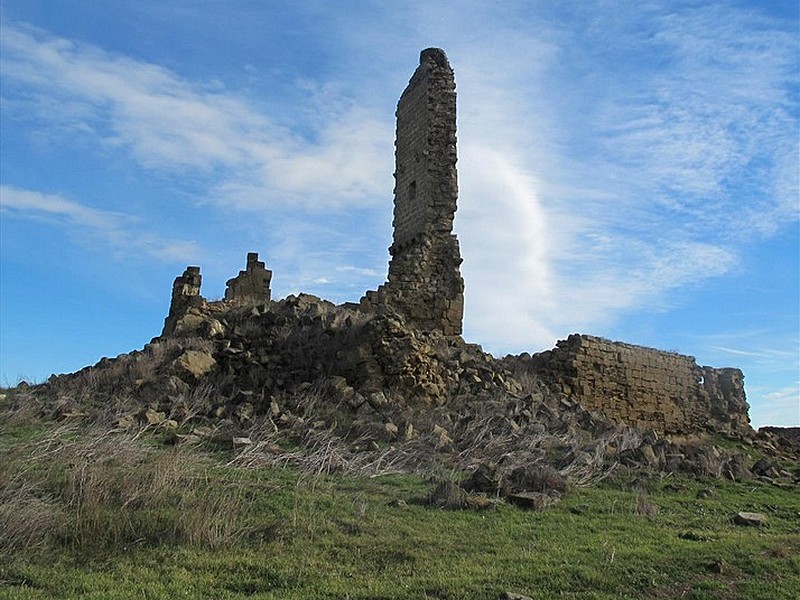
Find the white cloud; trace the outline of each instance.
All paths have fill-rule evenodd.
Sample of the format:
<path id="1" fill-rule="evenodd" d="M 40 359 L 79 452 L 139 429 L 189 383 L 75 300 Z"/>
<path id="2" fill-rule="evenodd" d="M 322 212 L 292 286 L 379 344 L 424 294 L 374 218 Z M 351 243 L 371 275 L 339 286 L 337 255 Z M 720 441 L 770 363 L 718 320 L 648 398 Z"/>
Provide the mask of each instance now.
<path id="1" fill-rule="evenodd" d="M 126 214 L 100 210 L 66 199 L 56 194 L 45 194 L 35 191 L 26 190 L 11 186 L 0 185 L 0 211 L 5 212 L 7 216 L 19 218 L 38 219 L 63 227 L 74 233 L 89 234 L 93 240 L 98 240 L 112 249 L 119 258 L 133 256 L 143 253 L 150 258 L 168 262 L 194 260 L 202 253 L 195 242 L 164 239 L 142 226 L 138 218 Z"/>
<path id="2" fill-rule="evenodd" d="M 752 424 L 756 428 L 767 425 L 790 427 L 800 426 L 800 385 L 796 384 L 791 386 L 775 389 L 764 387 L 750 388 L 748 400 L 751 406 L 750 412 Z"/>
<path id="3" fill-rule="evenodd" d="M 540 36 L 499 29 L 482 42 L 470 37 L 468 47 L 455 41 L 456 72 L 459 83 L 461 209 L 456 223 L 465 258 L 467 328 L 471 336 L 497 351 L 545 348 L 568 333 L 607 327 L 630 311 L 659 309 L 679 300 L 676 291 L 739 269 L 742 244 L 756 241 L 797 219 L 797 118 L 789 96 L 797 65 L 794 36 L 766 19 L 728 7 L 678 11 L 651 3 L 640 8 L 580 13 L 569 27 L 545 23 Z M 644 69 L 637 55 L 651 52 L 658 61 Z M 490 16 L 467 17 L 485 20 L 484 34 L 493 30 Z"/>
<path id="4" fill-rule="evenodd" d="M 391 126 L 388 120 L 380 121 L 368 109 L 341 101 L 314 133 L 314 142 L 263 114 L 243 100 L 216 85 L 199 85 L 159 66 L 107 53 L 93 46 L 74 43 L 32 28 L 4 25 L 2 33 L 4 76 L 10 87 L 21 86 L 27 90 L 24 108 L 45 123 L 55 123 L 60 129 L 85 130 L 99 137 L 107 147 L 125 149 L 142 167 L 174 173 L 199 172 L 209 177 L 209 197 L 222 204 L 231 204 L 240 209 L 262 208 L 268 205 L 286 203 L 313 208 L 323 204 L 370 204 L 386 190 L 391 156 L 375 149 L 390 146 Z M 11 106 L 21 105 L 11 89 Z M 63 101 L 68 110 L 52 110 Z"/>

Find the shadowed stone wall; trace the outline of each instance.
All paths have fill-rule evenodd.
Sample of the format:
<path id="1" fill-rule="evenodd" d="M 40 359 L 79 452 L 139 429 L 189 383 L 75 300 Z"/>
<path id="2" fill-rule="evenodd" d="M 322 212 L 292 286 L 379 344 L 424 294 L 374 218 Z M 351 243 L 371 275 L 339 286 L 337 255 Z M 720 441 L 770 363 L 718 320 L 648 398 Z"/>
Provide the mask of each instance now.
<path id="1" fill-rule="evenodd" d="M 643 428 L 667 432 L 684 432 L 704 429 L 726 432 L 749 431 L 748 405 L 745 396 L 742 371 L 734 368 L 718 369 L 697 365 L 693 357 L 603 339 L 586 335 L 573 334 L 566 340 L 559 341 L 555 349 L 534 355 L 530 359 L 534 371 L 549 384 L 581 403 L 585 408 L 598 410 L 610 418 Z"/>
<path id="2" fill-rule="evenodd" d="M 456 166 L 456 100 L 454 76 L 444 51 L 430 47 L 421 53 L 419 65 L 402 95 L 397 107 L 396 158 L 393 243 L 390 249 L 391 258 L 388 280 L 377 292 L 369 292 L 362 300 L 362 305 L 390 304 L 421 330 L 439 330 L 448 335 L 459 335 L 462 330 L 464 285 L 459 268 L 462 261 L 457 238 L 452 232 L 458 192 Z"/>
<path id="3" fill-rule="evenodd" d="M 173 285 L 169 312 L 162 331 L 162 335 L 168 335 L 174 332 L 177 321 L 186 314 L 190 308 L 199 307 L 205 302 L 200 293 L 202 278 L 199 266 L 188 266 L 183 274 L 175 279 Z"/>
<path id="4" fill-rule="evenodd" d="M 253 303 L 268 302 L 271 298 L 270 284 L 273 272 L 265 268 L 265 263 L 258 260 L 258 253 L 250 252 L 247 256 L 246 269 L 239 272 L 238 276 L 227 281 L 226 284 L 225 301 L 251 302 Z"/>

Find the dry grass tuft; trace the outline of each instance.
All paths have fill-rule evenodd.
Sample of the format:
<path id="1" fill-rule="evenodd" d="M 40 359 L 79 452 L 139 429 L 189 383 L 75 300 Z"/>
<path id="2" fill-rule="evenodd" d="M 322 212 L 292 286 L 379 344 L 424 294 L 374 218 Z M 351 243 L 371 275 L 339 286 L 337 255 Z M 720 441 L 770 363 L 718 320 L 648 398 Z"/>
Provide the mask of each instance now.
<path id="1" fill-rule="evenodd" d="M 9 554 L 24 548 L 38 548 L 54 541 L 91 552 L 128 544 L 172 541 L 210 547 L 229 545 L 247 535 L 246 518 L 254 500 L 240 476 L 215 474 L 214 486 L 208 484 L 213 469 L 199 453 L 178 447 L 155 449 L 140 433 L 115 432 L 75 423 L 58 425 L 43 438 L 18 446 L 0 468 L 0 531 L 0 554 Z"/>

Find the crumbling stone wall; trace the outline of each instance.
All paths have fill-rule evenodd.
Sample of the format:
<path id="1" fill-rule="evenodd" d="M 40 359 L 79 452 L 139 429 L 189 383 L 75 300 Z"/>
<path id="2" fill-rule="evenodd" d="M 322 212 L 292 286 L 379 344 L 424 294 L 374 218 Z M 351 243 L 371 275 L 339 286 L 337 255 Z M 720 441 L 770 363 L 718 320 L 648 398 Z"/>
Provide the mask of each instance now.
<path id="1" fill-rule="evenodd" d="M 732 368 L 717 369 L 698 365 L 693 357 L 607 340 L 593 336 L 574 334 L 566 340 L 559 341 L 555 349 L 534 355 L 529 359 L 534 371 L 552 387 L 580 402 L 584 408 L 598 410 L 610 418 L 643 428 L 666 432 L 686 432 L 704 429 L 725 432 L 744 432 L 750 430 L 748 412 L 741 370 Z"/>
<path id="2" fill-rule="evenodd" d="M 270 301 L 271 297 L 270 284 L 273 272 L 265 268 L 265 263 L 258 260 L 258 253 L 250 252 L 247 256 L 246 269 L 239 272 L 238 276 L 227 281 L 226 284 L 225 301 L 232 301 L 258 303 Z"/>
<path id="3" fill-rule="evenodd" d="M 188 266 L 183 273 L 174 280 L 173 285 L 169 312 L 162 331 L 162 335 L 168 335 L 173 333 L 178 322 L 191 308 L 200 307 L 205 302 L 200 293 L 202 278 L 199 266 Z"/>
<path id="4" fill-rule="evenodd" d="M 452 230 L 457 203 L 456 142 L 456 99 L 454 74 L 442 49 L 428 48 L 421 53 L 419 64 L 397 106 L 396 161 L 394 200 L 394 230 L 388 281 L 376 292 L 368 292 L 362 300 L 362 306 L 371 307 L 385 303 L 395 308 L 415 326 L 424 331 L 438 330 L 447 335 L 458 335 L 462 332 L 464 283 L 459 268 L 462 261 L 458 241 Z"/>

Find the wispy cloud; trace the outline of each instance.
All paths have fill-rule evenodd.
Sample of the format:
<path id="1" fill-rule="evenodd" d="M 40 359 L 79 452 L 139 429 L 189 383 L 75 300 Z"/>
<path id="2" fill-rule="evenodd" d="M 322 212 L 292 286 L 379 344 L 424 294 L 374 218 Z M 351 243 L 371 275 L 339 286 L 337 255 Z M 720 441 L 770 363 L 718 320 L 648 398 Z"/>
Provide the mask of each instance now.
<path id="1" fill-rule="evenodd" d="M 82 238 L 87 235 L 93 241 L 98 241 L 108 247 L 121 259 L 144 253 L 150 258 L 167 262 L 195 260 L 202 253 L 196 242 L 165 239 L 152 232 L 136 217 L 122 213 L 99 210 L 64 198 L 56 194 L 48 194 L 2 185 L 0 189 L 0 211 L 5 212 L 7 217 L 37 219 L 62 227 Z"/>
<path id="2" fill-rule="evenodd" d="M 471 37 L 468 48 L 455 38 L 462 118 L 460 137 L 461 213 L 457 221 L 465 256 L 468 326 L 474 336 L 498 351 L 547 346 L 570 331 L 606 328 L 630 311 L 661 308 L 678 301 L 675 291 L 739 269 L 743 244 L 758 241 L 798 218 L 798 121 L 792 93 L 798 65 L 794 34 L 770 19 L 726 5 L 676 10 L 654 2 L 599 12 L 576 10 L 568 27 L 548 20 L 537 37 L 499 30 L 483 45 Z M 657 56 L 656 68 L 643 69 L 637 56 Z M 503 69 L 480 68 L 483 63 L 503 65 Z M 490 39 L 504 39 L 501 51 Z"/>
<path id="3" fill-rule="evenodd" d="M 790 386 L 777 389 L 756 386 L 752 386 L 749 390 L 749 395 L 748 399 L 751 405 L 751 416 L 752 424 L 756 427 L 767 425 L 794 427 L 800 426 L 800 383 Z"/>
<path id="4" fill-rule="evenodd" d="M 96 47 L 59 38 L 37 29 L 5 24 L 2 31 L 2 62 L 8 105 L 47 123 L 98 137 L 108 148 L 125 150 L 144 168 L 175 173 L 199 172 L 208 177 L 208 198 L 241 209 L 263 208 L 271 204 L 287 204 L 309 208 L 339 204 L 370 204 L 386 188 L 386 174 L 391 172 L 390 155 L 382 160 L 375 147 L 392 138 L 390 121 L 377 119 L 369 110 L 341 99 L 325 112 L 328 118 L 308 135 L 256 110 L 245 100 L 213 83 L 203 84 L 186 80 L 168 69 L 104 51 Z M 13 97 L 18 88 L 24 88 L 23 100 Z"/>

